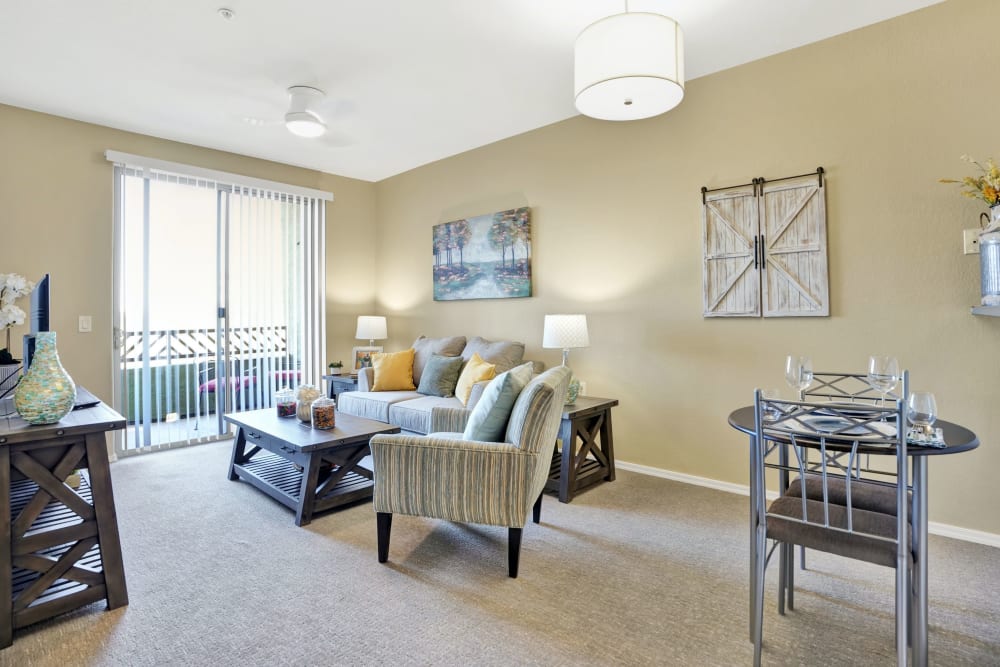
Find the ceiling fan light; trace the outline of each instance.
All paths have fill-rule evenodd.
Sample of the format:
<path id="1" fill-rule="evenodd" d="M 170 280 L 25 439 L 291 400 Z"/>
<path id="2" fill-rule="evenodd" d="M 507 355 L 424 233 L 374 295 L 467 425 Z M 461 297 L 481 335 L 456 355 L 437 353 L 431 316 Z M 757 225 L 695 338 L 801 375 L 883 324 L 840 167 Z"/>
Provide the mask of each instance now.
<path id="1" fill-rule="evenodd" d="M 286 112 L 285 119 L 286 128 L 295 135 L 307 138 L 315 138 L 323 135 L 326 131 L 326 125 L 313 113 L 305 111 Z"/>
<path id="2" fill-rule="evenodd" d="M 583 115 L 604 120 L 635 120 L 655 116 L 670 110 L 680 103 L 684 94 L 683 32 L 675 20 L 659 14 L 636 12 L 610 16 L 593 23 L 580 33 L 575 44 L 575 75 L 574 90 L 576 107 Z"/>

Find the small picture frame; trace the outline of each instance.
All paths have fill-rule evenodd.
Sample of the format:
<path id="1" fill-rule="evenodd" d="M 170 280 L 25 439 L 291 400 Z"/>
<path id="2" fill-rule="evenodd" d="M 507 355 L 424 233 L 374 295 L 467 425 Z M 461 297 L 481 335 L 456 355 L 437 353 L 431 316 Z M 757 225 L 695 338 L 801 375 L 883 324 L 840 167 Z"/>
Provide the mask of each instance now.
<path id="1" fill-rule="evenodd" d="M 383 346 L 355 346 L 353 349 L 354 369 L 356 370 L 372 366 L 371 354 L 375 353 L 381 353 L 383 350 Z"/>

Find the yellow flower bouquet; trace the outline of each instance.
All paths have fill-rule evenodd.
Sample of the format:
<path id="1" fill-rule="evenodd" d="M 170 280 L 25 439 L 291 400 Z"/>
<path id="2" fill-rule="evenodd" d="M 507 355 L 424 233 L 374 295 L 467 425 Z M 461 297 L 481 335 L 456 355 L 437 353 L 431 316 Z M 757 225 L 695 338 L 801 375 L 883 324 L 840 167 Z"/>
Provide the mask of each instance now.
<path id="1" fill-rule="evenodd" d="M 960 180 L 952 179 L 939 179 L 941 183 L 954 183 L 959 184 L 963 187 L 962 194 L 967 197 L 981 200 L 991 207 L 1000 205 L 1000 169 L 992 158 L 987 159 L 985 166 L 968 155 L 963 155 L 961 159 L 974 165 L 979 169 L 980 175 L 964 177 Z"/>

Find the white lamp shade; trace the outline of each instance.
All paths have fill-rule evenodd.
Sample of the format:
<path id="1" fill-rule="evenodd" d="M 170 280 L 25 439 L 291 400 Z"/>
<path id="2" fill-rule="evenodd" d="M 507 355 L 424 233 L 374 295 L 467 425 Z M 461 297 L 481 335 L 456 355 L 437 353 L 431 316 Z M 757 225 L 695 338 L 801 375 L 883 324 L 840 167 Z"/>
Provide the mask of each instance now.
<path id="1" fill-rule="evenodd" d="M 586 316 L 581 314 L 558 314 L 554 315 L 546 315 L 544 321 L 542 348 L 562 348 L 560 349 L 589 347 L 589 339 Z"/>
<path id="2" fill-rule="evenodd" d="M 356 338 L 370 340 L 379 340 L 387 338 L 387 325 L 385 316 L 359 316 L 357 322 Z"/>
<path id="3" fill-rule="evenodd" d="M 575 100 L 578 111 L 586 116 L 606 120 L 636 120 L 661 114 L 677 106 L 684 97 L 683 33 L 675 20 L 659 14 L 638 12 L 614 15 L 600 20 L 585 28 L 577 38 L 575 49 Z"/>

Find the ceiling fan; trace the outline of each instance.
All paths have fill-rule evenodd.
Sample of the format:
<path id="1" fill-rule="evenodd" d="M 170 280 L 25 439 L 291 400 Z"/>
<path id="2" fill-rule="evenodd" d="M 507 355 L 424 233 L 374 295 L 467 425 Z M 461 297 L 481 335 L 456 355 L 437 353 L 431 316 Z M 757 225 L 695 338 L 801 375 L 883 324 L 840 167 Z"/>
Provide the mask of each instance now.
<path id="1" fill-rule="evenodd" d="M 293 85 L 288 88 L 288 106 L 282 120 L 264 120 L 256 118 L 244 117 L 244 121 L 253 126 L 270 126 L 282 124 L 291 134 L 308 139 L 320 139 L 324 144 L 340 147 L 353 143 L 353 139 L 345 133 L 331 129 L 329 122 L 349 114 L 353 107 L 347 101 L 330 99 L 323 90 L 313 86 L 301 85 Z"/>

